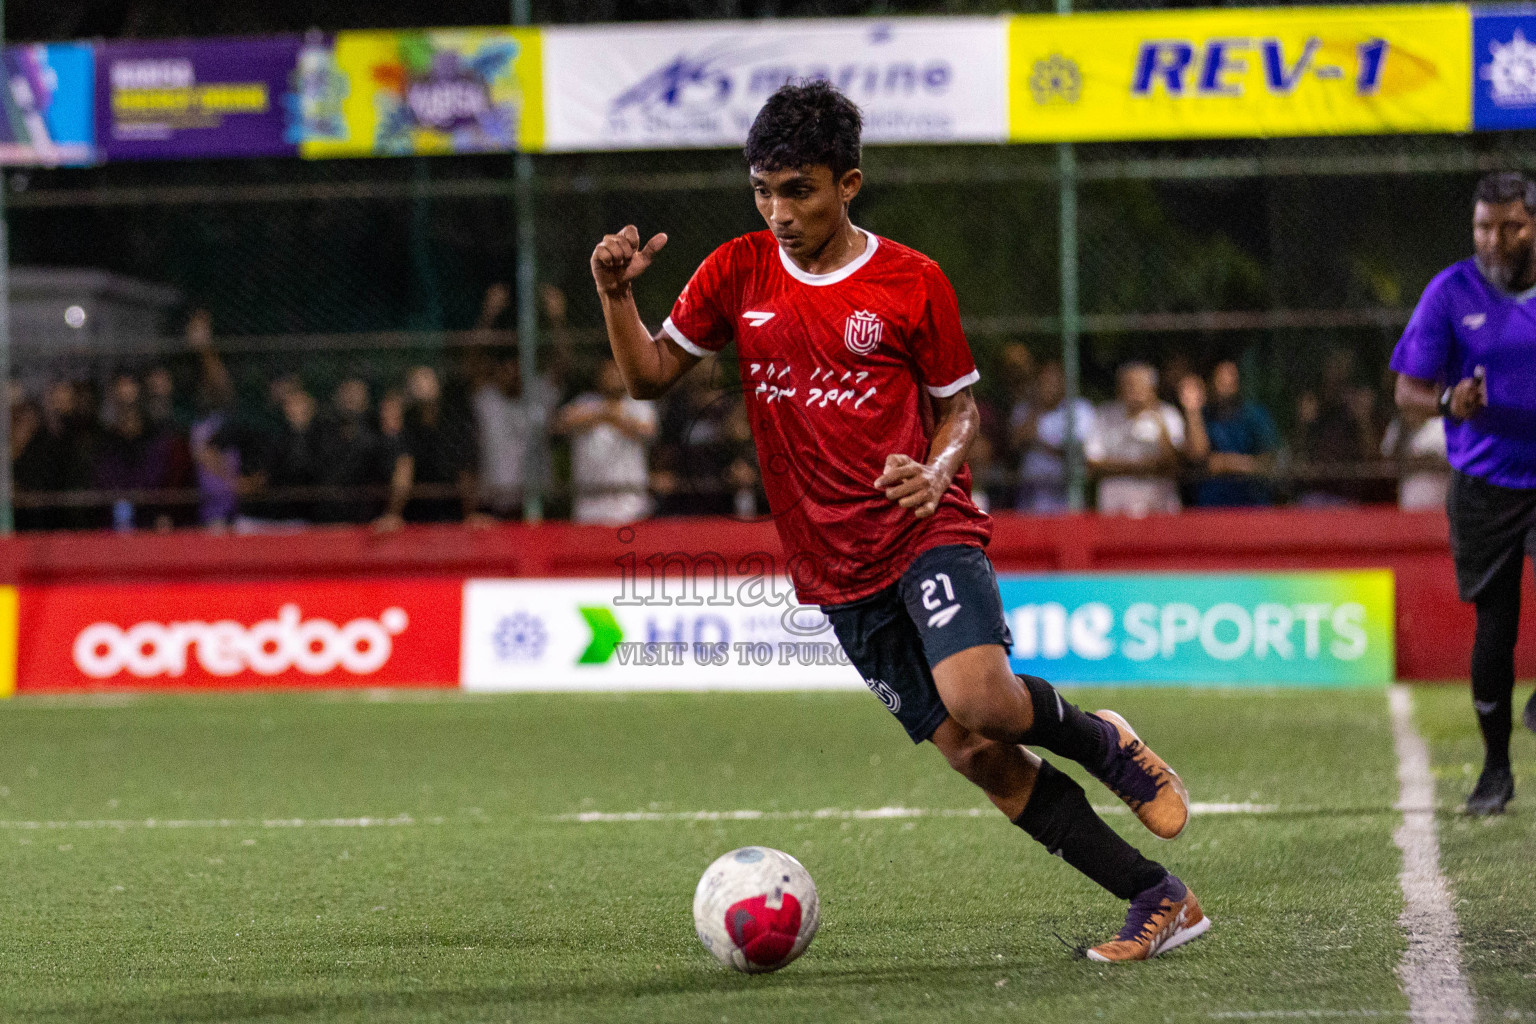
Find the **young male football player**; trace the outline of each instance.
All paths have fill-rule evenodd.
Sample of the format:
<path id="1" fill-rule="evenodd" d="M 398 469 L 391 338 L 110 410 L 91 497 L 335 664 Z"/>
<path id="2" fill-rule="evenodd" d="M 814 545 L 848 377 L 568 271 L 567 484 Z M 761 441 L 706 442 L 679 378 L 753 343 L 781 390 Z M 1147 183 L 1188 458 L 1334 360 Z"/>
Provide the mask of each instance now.
<path id="1" fill-rule="evenodd" d="M 1094 813 L 1081 786 L 1025 748 L 1038 747 L 1079 762 L 1127 803 L 1156 836 L 1174 838 L 1188 819 L 1188 796 L 1177 775 L 1114 712 L 1083 713 L 1043 680 L 1011 673 L 1009 634 L 992 565 L 984 552 L 991 524 L 971 501 L 965 456 L 979 425 L 970 387 L 978 378 L 950 284 L 932 259 L 854 226 L 848 208 L 860 189 L 860 113 L 829 84 L 784 86 L 770 98 L 751 127 L 745 150 L 756 203 L 768 229 L 726 242 L 701 264 L 658 333 L 648 332 L 637 311 L 631 288 L 668 239 L 660 233 L 642 245 L 635 226 L 604 237 L 590 258 L 612 349 L 635 398 L 658 397 L 696 363 L 734 339 L 763 480 L 800 601 L 821 605 L 854 666 L 916 742 L 929 741 L 1019 827 L 1104 888 L 1132 904 L 1120 934 L 1087 952 L 1097 961 L 1143 960 L 1195 938 L 1210 926 L 1194 896 L 1180 880 L 1127 844 Z"/>

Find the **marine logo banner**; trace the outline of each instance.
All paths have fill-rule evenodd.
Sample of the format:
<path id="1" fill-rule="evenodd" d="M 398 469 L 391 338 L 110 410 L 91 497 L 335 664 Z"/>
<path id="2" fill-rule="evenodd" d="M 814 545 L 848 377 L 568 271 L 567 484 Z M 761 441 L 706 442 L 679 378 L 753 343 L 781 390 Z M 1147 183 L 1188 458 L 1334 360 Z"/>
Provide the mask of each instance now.
<path id="1" fill-rule="evenodd" d="M 1412 6 L 1336 7 L 1077 14 L 1070 17 L 1018 16 L 1010 23 L 1010 140 L 1021 142 L 1467 131 L 1471 125 L 1471 9 L 1461 5 L 1429 4 Z"/>
<path id="2" fill-rule="evenodd" d="M 1005 21 L 997 18 L 917 18 L 797 20 L 549 28 L 545 30 L 547 146 L 551 151 L 740 146 L 756 113 L 775 90 L 792 79 L 825 79 L 844 91 L 864 111 L 866 143 L 1001 141 L 1005 127 Z"/>

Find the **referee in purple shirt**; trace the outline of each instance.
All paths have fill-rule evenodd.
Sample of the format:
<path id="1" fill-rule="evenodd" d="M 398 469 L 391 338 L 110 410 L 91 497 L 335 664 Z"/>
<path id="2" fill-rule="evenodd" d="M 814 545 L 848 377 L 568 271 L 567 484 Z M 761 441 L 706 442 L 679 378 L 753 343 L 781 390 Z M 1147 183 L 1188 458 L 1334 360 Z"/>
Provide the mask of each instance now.
<path id="1" fill-rule="evenodd" d="M 1506 172 L 1487 175 L 1475 187 L 1473 217 L 1474 257 L 1454 264 L 1431 280 L 1392 356 L 1391 368 L 1399 373 L 1395 398 L 1402 410 L 1445 417 L 1448 454 L 1454 472 L 1446 506 L 1460 598 L 1476 606 L 1476 630 L 1471 666 L 1473 701 L 1485 745 L 1485 767 L 1466 805 L 1468 814 L 1501 813 L 1515 791 L 1509 757 L 1514 669 L 1524 559 L 1536 553 L 1536 300 L 1536 184 L 1522 174 Z M 1535 695 L 1523 711 L 1526 726 L 1536 731 Z"/>

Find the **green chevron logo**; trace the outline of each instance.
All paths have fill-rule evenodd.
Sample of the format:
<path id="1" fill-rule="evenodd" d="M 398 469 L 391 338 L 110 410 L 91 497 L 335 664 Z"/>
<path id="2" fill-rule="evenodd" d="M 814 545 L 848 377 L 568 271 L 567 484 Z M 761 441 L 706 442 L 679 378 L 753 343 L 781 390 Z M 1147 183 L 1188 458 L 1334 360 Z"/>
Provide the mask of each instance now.
<path id="1" fill-rule="evenodd" d="M 586 621 L 592 633 L 591 642 L 577 660 L 577 664 L 595 665 L 605 663 L 611 658 L 616 647 L 623 639 L 623 632 L 610 609 L 604 606 L 579 606 L 578 610 Z"/>

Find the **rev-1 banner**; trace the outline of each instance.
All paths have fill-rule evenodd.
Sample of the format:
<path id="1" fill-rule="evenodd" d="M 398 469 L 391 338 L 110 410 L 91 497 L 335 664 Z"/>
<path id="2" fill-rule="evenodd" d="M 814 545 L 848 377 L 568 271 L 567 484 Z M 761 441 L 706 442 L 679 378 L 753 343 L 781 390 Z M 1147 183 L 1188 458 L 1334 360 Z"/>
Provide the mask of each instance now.
<path id="1" fill-rule="evenodd" d="M 1426 4 L 1092 13 L 1062 17 L 1034 15 L 1014 17 L 1010 30 L 1010 139 L 1031 142 L 1469 131 L 1471 124 L 1471 9 L 1462 5 Z"/>

